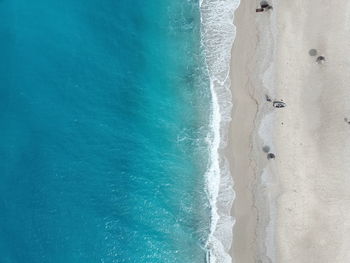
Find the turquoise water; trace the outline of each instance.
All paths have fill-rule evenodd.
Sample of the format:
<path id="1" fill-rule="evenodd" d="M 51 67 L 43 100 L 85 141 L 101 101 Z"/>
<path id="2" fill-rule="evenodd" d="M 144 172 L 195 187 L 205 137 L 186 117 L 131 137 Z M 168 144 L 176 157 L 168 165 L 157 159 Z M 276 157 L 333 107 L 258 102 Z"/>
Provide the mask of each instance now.
<path id="1" fill-rule="evenodd" d="M 203 64 L 203 54 L 200 44 L 200 18 L 198 1 L 179 0 L 146 1 L 48 0 L 25 1 L 21 0 L 1 0 L 0 5 L 0 59 L 0 263 L 39 263 L 154 262 L 164 263 L 171 262 L 205 262 L 205 245 L 209 229 L 210 211 L 205 191 L 205 173 L 208 161 L 207 136 L 210 111 L 210 91 Z"/>

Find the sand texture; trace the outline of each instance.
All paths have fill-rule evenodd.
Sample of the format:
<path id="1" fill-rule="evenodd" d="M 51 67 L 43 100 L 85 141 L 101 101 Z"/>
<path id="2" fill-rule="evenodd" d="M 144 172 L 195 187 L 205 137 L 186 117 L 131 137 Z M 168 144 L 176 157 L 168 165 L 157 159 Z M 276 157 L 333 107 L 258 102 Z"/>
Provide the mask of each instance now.
<path id="1" fill-rule="evenodd" d="M 231 168 L 235 183 L 236 198 L 233 210 L 236 221 L 232 251 L 234 262 L 323 263 L 350 263 L 350 44 L 350 1 L 297 0 L 293 1 L 280 0 L 272 2 L 273 10 L 255 14 L 255 10 L 259 5 L 258 1 L 247 0 L 242 2 L 236 13 L 235 23 L 237 27 L 237 34 L 233 49 L 231 71 L 233 100 L 234 106 L 230 147 Z M 273 108 L 273 100 L 285 102 L 285 108 Z M 274 154 L 276 158 L 268 160 L 263 146 L 266 151 Z M 320 63 L 316 62 L 318 55 L 325 58 Z"/>

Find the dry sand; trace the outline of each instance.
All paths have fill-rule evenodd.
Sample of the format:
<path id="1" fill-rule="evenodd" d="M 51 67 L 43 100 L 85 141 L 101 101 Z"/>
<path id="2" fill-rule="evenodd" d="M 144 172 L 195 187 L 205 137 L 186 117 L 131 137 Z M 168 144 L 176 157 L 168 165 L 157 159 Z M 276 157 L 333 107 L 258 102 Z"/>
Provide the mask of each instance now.
<path id="1" fill-rule="evenodd" d="M 235 19 L 237 34 L 232 53 L 232 63 L 231 70 L 234 105 L 230 147 L 232 173 L 234 178 L 236 195 L 233 211 L 236 221 L 232 251 L 234 262 L 240 263 L 261 262 L 292 263 L 346 263 L 350 261 L 350 125 L 346 120 L 350 121 L 350 0 L 331 1 L 315 0 L 276 0 L 272 2 L 274 10 L 262 13 L 254 13 L 260 1 L 244 0 L 236 12 Z M 280 109 L 274 108 L 271 103 L 266 101 L 265 94 L 273 100 L 283 100 L 287 106 Z M 318 53 L 326 58 L 325 64 L 316 63 L 316 56 L 309 56 L 309 49 L 316 49 Z M 275 160 L 268 160 L 261 148 L 267 145 L 276 156 Z"/>

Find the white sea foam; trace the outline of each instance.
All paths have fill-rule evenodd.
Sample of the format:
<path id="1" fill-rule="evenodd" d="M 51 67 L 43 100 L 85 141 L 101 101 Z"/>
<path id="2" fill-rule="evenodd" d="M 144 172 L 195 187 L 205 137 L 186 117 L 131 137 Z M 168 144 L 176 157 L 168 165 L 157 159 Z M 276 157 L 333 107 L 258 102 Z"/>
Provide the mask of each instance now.
<path id="1" fill-rule="evenodd" d="M 208 170 L 206 174 L 207 186 L 207 191 L 212 211 L 210 233 L 207 243 L 208 255 L 206 260 L 210 263 L 231 263 L 232 259 L 228 252 L 231 246 L 232 240 L 232 230 L 234 223 L 234 219 L 230 214 L 230 212 L 234 198 L 233 183 L 229 168 L 228 162 L 221 150 L 227 146 L 227 134 L 229 125 L 231 120 L 232 98 L 230 88 L 230 78 L 229 76 L 232 45 L 236 34 L 236 29 L 233 23 L 234 11 L 239 6 L 240 0 L 200 0 L 202 42 L 205 52 L 205 59 L 210 81 L 210 87 L 212 99 L 211 128 L 211 132 L 208 137 L 211 156 Z"/>

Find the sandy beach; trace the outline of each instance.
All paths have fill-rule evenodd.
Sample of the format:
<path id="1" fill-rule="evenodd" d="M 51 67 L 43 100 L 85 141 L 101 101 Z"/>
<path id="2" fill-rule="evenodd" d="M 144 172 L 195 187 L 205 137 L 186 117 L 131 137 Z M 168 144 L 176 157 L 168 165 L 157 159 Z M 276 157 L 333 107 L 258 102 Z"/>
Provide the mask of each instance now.
<path id="1" fill-rule="evenodd" d="M 350 162 L 346 162 L 350 155 L 350 49 L 350 2 L 346 0 L 333 2 L 318 0 L 272 1 L 273 10 L 256 13 L 255 9 L 259 7 L 259 1 L 242 1 L 235 14 L 237 33 L 232 52 L 231 74 L 233 101 L 233 119 L 231 127 L 228 153 L 231 163 L 231 172 L 235 183 L 236 198 L 232 212 L 237 221 L 233 230 L 234 239 L 231 254 L 234 262 L 245 263 L 256 262 L 301 263 L 305 262 L 325 263 L 334 262 L 345 263 L 350 261 Z M 283 102 L 283 108 L 273 107 L 273 101 Z M 267 153 L 273 153 L 275 157 L 268 160 Z M 318 56 L 325 58 L 318 63 Z"/>

